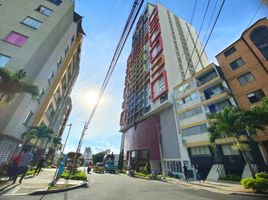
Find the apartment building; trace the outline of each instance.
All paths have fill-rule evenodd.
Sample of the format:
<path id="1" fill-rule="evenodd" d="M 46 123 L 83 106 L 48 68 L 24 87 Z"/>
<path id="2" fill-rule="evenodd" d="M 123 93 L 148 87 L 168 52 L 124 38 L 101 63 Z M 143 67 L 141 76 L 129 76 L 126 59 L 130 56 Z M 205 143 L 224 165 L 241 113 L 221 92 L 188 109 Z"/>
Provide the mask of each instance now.
<path id="1" fill-rule="evenodd" d="M 144 11 L 138 21 L 132 39 L 132 49 L 127 61 L 127 65 L 121 117 L 120 123 L 122 135 L 122 147 L 125 153 L 124 157 L 125 165 L 137 168 L 149 163 L 152 170 L 159 171 L 166 168 L 171 164 L 174 165 L 174 171 L 181 171 L 181 155 L 179 145 L 180 141 L 178 138 L 174 106 L 173 88 L 207 65 L 208 61 L 206 55 L 201 53 L 202 47 L 193 26 L 180 17 L 176 15 L 159 3 L 155 5 L 148 3 Z"/>
<path id="2" fill-rule="evenodd" d="M 208 117 L 210 114 L 222 111 L 226 106 L 236 106 L 236 104 L 225 81 L 224 80 L 219 67 L 212 63 L 194 75 L 194 76 L 183 82 L 174 88 L 174 94 L 177 102 L 176 106 L 177 118 L 177 122 L 183 145 L 182 148 L 186 148 L 186 157 L 188 157 L 188 162 L 193 166 L 199 166 L 199 169 L 205 177 L 207 176 L 212 167 L 215 162 L 214 152 L 211 148 L 207 129 L 209 125 Z M 225 156 L 228 161 L 228 156 L 235 156 L 240 154 L 236 151 L 232 150 L 231 144 L 225 144 L 218 148 L 218 153 L 220 151 L 222 156 Z M 227 164 L 226 167 L 234 167 L 233 165 Z M 240 156 L 238 160 L 234 164 L 241 161 Z"/>
<path id="3" fill-rule="evenodd" d="M 54 129 L 56 135 L 61 136 L 72 107 L 69 95 L 79 72 L 80 55 L 83 31 L 81 25 L 82 21 L 82 17 L 78 14 L 74 12 L 74 3 L 70 0 L 60 1 L 62 0 L 18 0 L 8 1 L 0 0 L 0 60 L 1 66 L 11 71 L 22 69 L 27 73 L 27 81 L 37 85 L 40 91 L 37 101 L 34 101 L 29 94 L 23 94 L 18 96 L 15 101 L 8 105 L 0 108 L 0 163 L 5 162 L 16 148 L 22 143 L 21 136 L 30 126 L 44 124 Z M 39 149 L 45 148 L 41 141 L 37 145 Z"/>
<path id="4" fill-rule="evenodd" d="M 244 31 L 240 38 L 226 48 L 216 56 L 228 84 L 239 107 L 244 109 L 248 109 L 257 104 L 264 96 L 268 96 L 268 18 L 262 18 Z M 254 139 L 258 144 L 267 166 L 268 162 L 268 135 L 266 130 L 266 133 L 260 132 L 258 134 Z"/>

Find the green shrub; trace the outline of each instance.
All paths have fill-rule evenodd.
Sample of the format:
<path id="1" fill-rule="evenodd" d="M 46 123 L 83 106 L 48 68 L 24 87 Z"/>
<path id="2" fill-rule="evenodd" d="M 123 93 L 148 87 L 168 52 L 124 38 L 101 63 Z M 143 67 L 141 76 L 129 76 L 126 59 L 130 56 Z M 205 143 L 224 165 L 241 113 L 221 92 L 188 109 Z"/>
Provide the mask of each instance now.
<path id="1" fill-rule="evenodd" d="M 250 178 L 244 178 L 241 182 L 242 186 L 246 189 L 251 189 L 255 192 L 263 192 L 267 190 L 268 190 L 268 179 L 265 178 L 261 178 L 259 177 L 265 177 L 265 175 L 263 176 L 263 172 L 262 174 L 258 173 L 260 174 L 256 174 L 256 179 Z"/>
<path id="2" fill-rule="evenodd" d="M 159 175 L 154 174 L 150 174 L 148 177 L 152 180 L 161 180 L 161 176 Z"/>
<path id="3" fill-rule="evenodd" d="M 261 173 L 257 173 L 256 176 L 257 180 L 259 178 L 267 179 L 268 181 L 268 173 L 263 172 Z"/>
<path id="4" fill-rule="evenodd" d="M 134 175 L 137 176 L 143 177 L 147 177 L 147 174 L 146 174 L 139 172 L 134 172 Z"/>
<path id="5" fill-rule="evenodd" d="M 61 176 L 61 178 L 69 179 L 74 180 L 82 180 L 86 181 L 87 179 L 87 178 L 86 174 L 79 170 L 77 171 L 74 173 L 73 173 L 70 171 L 64 171 Z"/>
<path id="6" fill-rule="evenodd" d="M 166 176 L 173 177 L 174 177 L 174 174 L 172 172 L 168 172 L 168 175 Z"/>

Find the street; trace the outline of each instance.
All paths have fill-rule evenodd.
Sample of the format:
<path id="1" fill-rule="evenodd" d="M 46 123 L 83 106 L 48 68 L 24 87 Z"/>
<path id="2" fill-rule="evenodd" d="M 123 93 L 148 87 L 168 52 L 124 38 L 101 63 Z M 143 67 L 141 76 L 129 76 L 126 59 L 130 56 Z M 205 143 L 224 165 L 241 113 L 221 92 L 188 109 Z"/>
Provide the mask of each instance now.
<path id="1" fill-rule="evenodd" d="M 158 181 L 150 181 L 137 178 L 132 178 L 125 175 L 119 174 L 94 174 L 89 175 L 89 187 L 85 188 L 78 189 L 66 192 L 59 193 L 40 196 L 1 196 L 0 199 L 3 200 L 9 200 L 13 199 L 24 200 L 77 200 L 91 199 L 98 200 L 140 200 L 144 200 L 142 199 L 151 200 L 163 199 L 170 200 L 178 199 L 189 200 L 226 200 L 230 199 L 235 200 L 242 200 L 264 199 L 260 197 L 259 198 L 255 197 L 234 195 L 229 195 L 214 193 L 204 190 L 191 189 L 180 186 L 162 182 Z"/>

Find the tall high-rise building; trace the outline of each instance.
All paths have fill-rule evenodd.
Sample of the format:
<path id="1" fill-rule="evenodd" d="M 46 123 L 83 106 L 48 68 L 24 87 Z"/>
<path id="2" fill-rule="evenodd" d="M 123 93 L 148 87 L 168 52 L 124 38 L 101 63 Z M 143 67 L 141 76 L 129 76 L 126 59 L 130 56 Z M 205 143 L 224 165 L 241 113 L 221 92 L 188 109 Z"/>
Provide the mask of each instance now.
<path id="1" fill-rule="evenodd" d="M 71 100 L 69 96 L 76 79 L 79 72 L 80 54 L 83 31 L 81 25 L 82 21 L 82 17 L 74 12 L 74 3 L 70 0 L 23 0 L 25 1 L 18 0 L 8 1 L 0 0 L 0 66 L 13 72 L 19 69 L 23 69 L 27 74 L 27 81 L 37 85 L 40 91 L 37 101 L 34 101 L 29 94 L 23 94 L 18 96 L 15 101 L 10 104 L 0 108 L 0 163 L 5 162 L 11 154 L 22 141 L 21 136 L 30 126 L 44 124 L 54 129 L 55 134 L 61 136 L 72 107 Z M 37 145 L 41 150 L 45 145 L 40 142 Z"/>
<path id="2" fill-rule="evenodd" d="M 203 49 L 193 26 L 180 17 L 176 16 L 169 10 L 160 4 L 153 5 L 148 3 L 145 10 L 140 17 L 137 23 L 135 31 L 132 38 L 132 49 L 127 61 L 127 65 L 125 81 L 125 86 L 123 98 L 121 118 L 120 122 L 122 135 L 122 144 L 125 154 L 124 156 L 125 164 L 134 167 L 139 167 L 144 165 L 149 162 L 152 170 L 160 170 L 166 167 L 169 161 L 179 161 L 174 167 L 181 170 L 180 140 L 178 137 L 175 116 L 173 88 L 177 85 L 191 76 L 197 71 L 208 65 L 208 61 L 206 55 L 201 53 Z"/>

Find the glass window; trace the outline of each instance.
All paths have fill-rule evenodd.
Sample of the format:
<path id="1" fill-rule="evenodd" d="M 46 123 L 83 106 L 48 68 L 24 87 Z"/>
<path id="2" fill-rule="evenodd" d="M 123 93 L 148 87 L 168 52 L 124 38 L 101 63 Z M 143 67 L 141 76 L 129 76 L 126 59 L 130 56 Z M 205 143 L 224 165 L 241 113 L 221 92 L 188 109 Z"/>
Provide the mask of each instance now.
<path id="1" fill-rule="evenodd" d="M 227 57 L 234 53 L 235 51 L 236 53 L 236 48 L 234 46 L 232 47 L 226 51 L 224 53 L 225 57 Z"/>
<path id="2" fill-rule="evenodd" d="M 161 93 L 165 88 L 164 76 L 163 78 L 163 76 L 159 79 L 158 83 L 159 93 Z"/>
<path id="3" fill-rule="evenodd" d="M 230 64 L 231 68 L 234 70 L 244 65 L 245 63 L 243 59 L 242 58 L 238 58 L 238 59 L 234 61 L 231 63 Z"/>
<path id="4" fill-rule="evenodd" d="M 233 149 L 232 145 L 228 144 L 223 144 L 222 146 L 223 154 L 227 156 L 238 155 L 240 155 L 239 151 Z"/>
<path id="5" fill-rule="evenodd" d="M 30 17 L 26 17 L 23 21 L 22 23 L 25 25 L 26 25 L 32 28 L 36 29 L 43 23 L 35 19 Z"/>
<path id="6" fill-rule="evenodd" d="M 199 105 L 199 107 L 193 109 L 180 114 L 179 116 L 180 120 L 181 120 L 192 117 L 193 116 L 197 115 L 201 113 L 202 113 L 202 109 Z"/>
<path id="7" fill-rule="evenodd" d="M 54 11 L 46 7 L 41 5 L 42 6 L 39 6 L 36 10 L 41 13 L 47 16 L 50 16 L 52 13 Z"/>
<path id="8" fill-rule="evenodd" d="M 30 120 L 33 115 L 33 112 L 31 111 L 29 111 L 26 116 L 24 120 L 23 119 L 23 123 L 26 127 L 27 126 Z"/>
<path id="9" fill-rule="evenodd" d="M 247 95 L 250 102 L 250 103 L 254 103 L 260 101 L 265 95 L 263 91 L 264 90 L 259 89 L 259 90 L 253 92 L 248 94 L 249 95 Z"/>
<path id="10" fill-rule="evenodd" d="M 195 126 L 188 128 L 182 129 L 182 133 L 184 137 L 185 136 L 195 135 L 207 132 L 207 126 L 206 124 L 202 124 L 200 125 Z"/>
<path id="11" fill-rule="evenodd" d="M 46 0 L 56 5 L 59 5 L 63 2 L 61 0 Z"/>
<path id="12" fill-rule="evenodd" d="M 210 151 L 208 146 L 202 146 L 198 147 L 194 147 L 190 148 L 191 154 L 193 156 L 200 156 L 204 155 L 203 156 L 207 155 L 211 155 Z"/>
<path id="13" fill-rule="evenodd" d="M 54 77 L 54 72 L 52 71 L 48 78 L 49 85 L 50 84 L 51 84 L 52 81 Z"/>
<path id="14" fill-rule="evenodd" d="M 7 42 L 14 44 L 18 46 L 23 46 L 21 45 L 25 44 L 28 39 L 28 37 L 26 36 L 13 31 L 9 33 L 4 40 Z"/>
<path id="15" fill-rule="evenodd" d="M 268 27 L 264 26 L 259 26 L 252 31 L 250 35 L 250 38 L 252 41 L 260 51 L 266 59 L 267 61 L 268 59 Z"/>
<path id="16" fill-rule="evenodd" d="M 4 67 L 9 61 L 11 58 L 11 57 L 1 54 L 0 55 L 0 67 Z"/>
<path id="17" fill-rule="evenodd" d="M 241 85 L 245 85 L 255 80 L 255 79 L 251 72 L 247 72 L 249 73 L 246 73 L 243 75 L 239 77 L 238 76 L 238 80 Z"/>
<path id="18" fill-rule="evenodd" d="M 40 101 L 44 95 L 45 93 L 44 89 L 41 89 L 37 98 L 37 99 L 40 104 Z"/>

